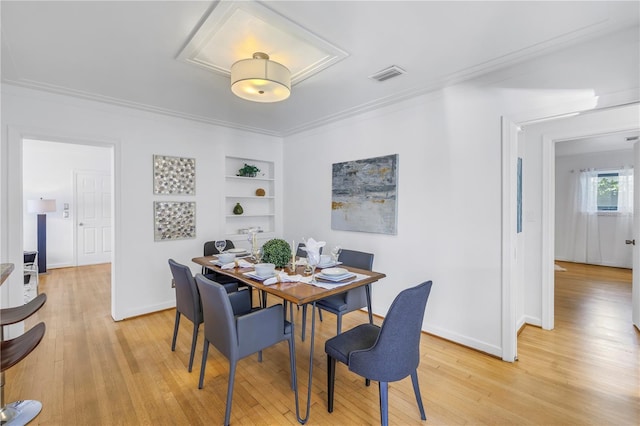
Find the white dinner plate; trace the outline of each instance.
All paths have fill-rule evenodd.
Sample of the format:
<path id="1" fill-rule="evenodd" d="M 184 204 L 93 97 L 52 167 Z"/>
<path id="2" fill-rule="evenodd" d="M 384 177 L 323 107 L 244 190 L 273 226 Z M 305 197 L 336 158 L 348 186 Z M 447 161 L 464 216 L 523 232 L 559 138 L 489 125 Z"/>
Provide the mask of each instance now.
<path id="1" fill-rule="evenodd" d="M 341 264 L 341 262 L 337 262 L 331 261 L 325 264 L 321 264 L 317 265 L 317 267 L 322 269 L 335 267 L 336 266 L 340 264 Z"/>
<path id="2" fill-rule="evenodd" d="M 244 275 L 257 280 L 259 281 L 263 281 L 276 275 L 275 272 L 267 276 L 263 276 L 259 275 L 254 271 L 249 271 L 251 272 L 246 272 L 242 275 Z"/>
<path id="3" fill-rule="evenodd" d="M 244 253 L 246 252 L 246 249 L 240 248 L 235 248 L 224 251 L 227 253 L 231 253 L 235 254 Z"/>
<path id="4" fill-rule="evenodd" d="M 337 268 L 333 267 L 335 268 L 328 268 L 322 269 L 322 274 L 327 276 L 331 276 L 333 277 L 346 275 L 350 274 L 348 270 L 343 268 Z"/>
<path id="5" fill-rule="evenodd" d="M 337 283 L 340 282 L 344 283 L 347 279 L 352 281 L 356 276 L 356 274 L 349 272 L 345 274 L 341 275 L 326 275 L 321 272 L 316 275 L 316 277 L 320 279 Z"/>

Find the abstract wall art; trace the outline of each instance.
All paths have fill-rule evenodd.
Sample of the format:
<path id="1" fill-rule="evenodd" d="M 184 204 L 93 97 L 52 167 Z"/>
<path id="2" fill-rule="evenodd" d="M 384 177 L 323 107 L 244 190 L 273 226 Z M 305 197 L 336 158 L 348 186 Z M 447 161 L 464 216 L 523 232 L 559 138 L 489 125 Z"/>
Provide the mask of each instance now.
<path id="1" fill-rule="evenodd" d="M 153 155 L 154 190 L 154 194 L 158 195 L 162 194 L 175 195 L 195 195 L 195 158 L 190 158 Z"/>
<path id="2" fill-rule="evenodd" d="M 196 202 L 155 201 L 154 204 L 154 241 L 161 241 L 185 239 L 196 238 L 195 208 Z"/>
<path id="3" fill-rule="evenodd" d="M 390 234 L 397 235 L 397 204 L 398 154 L 391 155 L 332 164 L 332 192 L 331 223 L 332 229 L 350 231 Z"/>

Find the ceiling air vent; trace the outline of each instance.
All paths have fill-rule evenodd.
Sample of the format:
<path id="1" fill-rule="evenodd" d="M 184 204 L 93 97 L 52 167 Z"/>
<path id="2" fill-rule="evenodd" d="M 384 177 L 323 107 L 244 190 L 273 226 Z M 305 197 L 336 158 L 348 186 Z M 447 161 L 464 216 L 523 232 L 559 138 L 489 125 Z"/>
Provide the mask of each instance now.
<path id="1" fill-rule="evenodd" d="M 393 65 L 374 74 L 369 76 L 369 78 L 373 79 L 380 82 L 393 78 L 406 73 L 406 71 L 401 68 L 397 66 Z"/>

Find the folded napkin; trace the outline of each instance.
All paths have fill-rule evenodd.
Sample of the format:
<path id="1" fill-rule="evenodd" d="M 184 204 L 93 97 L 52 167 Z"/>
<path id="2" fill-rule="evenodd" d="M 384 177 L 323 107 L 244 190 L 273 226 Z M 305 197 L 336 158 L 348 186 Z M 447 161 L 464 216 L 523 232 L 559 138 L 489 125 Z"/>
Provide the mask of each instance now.
<path id="1" fill-rule="evenodd" d="M 275 284 L 281 282 L 298 282 L 302 280 L 302 276 L 298 274 L 299 275 L 289 275 L 285 272 L 279 272 L 273 277 L 268 279 L 263 282 L 264 285 L 270 285 Z"/>
<path id="2" fill-rule="evenodd" d="M 301 248 L 307 252 L 307 257 L 314 257 L 316 265 L 320 259 L 320 249 L 326 245 L 326 242 L 322 241 L 317 241 L 312 238 L 310 238 L 305 242 L 305 246 Z"/>
<path id="3" fill-rule="evenodd" d="M 233 269 L 237 267 L 240 268 L 249 268 L 254 266 L 254 264 L 247 261 L 243 259 L 235 259 L 235 261 L 233 262 L 228 263 L 221 266 L 221 269 Z"/>

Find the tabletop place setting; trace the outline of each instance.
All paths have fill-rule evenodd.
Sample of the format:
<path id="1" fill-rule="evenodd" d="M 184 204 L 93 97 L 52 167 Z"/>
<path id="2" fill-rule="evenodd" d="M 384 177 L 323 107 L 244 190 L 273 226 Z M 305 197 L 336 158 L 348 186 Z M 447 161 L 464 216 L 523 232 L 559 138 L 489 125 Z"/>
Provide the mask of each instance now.
<path id="1" fill-rule="evenodd" d="M 338 260 L 342 248 L 338 244 L 332 248 L 330 255 L 320 254 L 326 243 L 322 241 L 317 241 L 312 238 L 307 239 L 301 249 L 306 252 L 306 257 L 297 259 L 295 251 L 295 241 L 292 241 L 291 252 L 291 262 L 277 270 L 275 263 L 262 263 L 263 252 L 261 247 L 257 247 L 257 242 L 254 235 L 250 235 L 248 239 L 252 244 L 251 252 L 243 248 L 231 248 L 226 250 L 226 240 L 215 241 L 215 246 L 219 253 L 209 262 L 223 270 L 236 269 L 253 269 L 242 273 L 244 276 L 260 282 L 265 285 L 290 282 L 298 282 L 326 288 L 349 284 L 354 281 L 366 277 L 352 272 L 347 269 L 336 267 L 342 263 Z M 298 273 L 300 267 L 302 273 Z"/>

